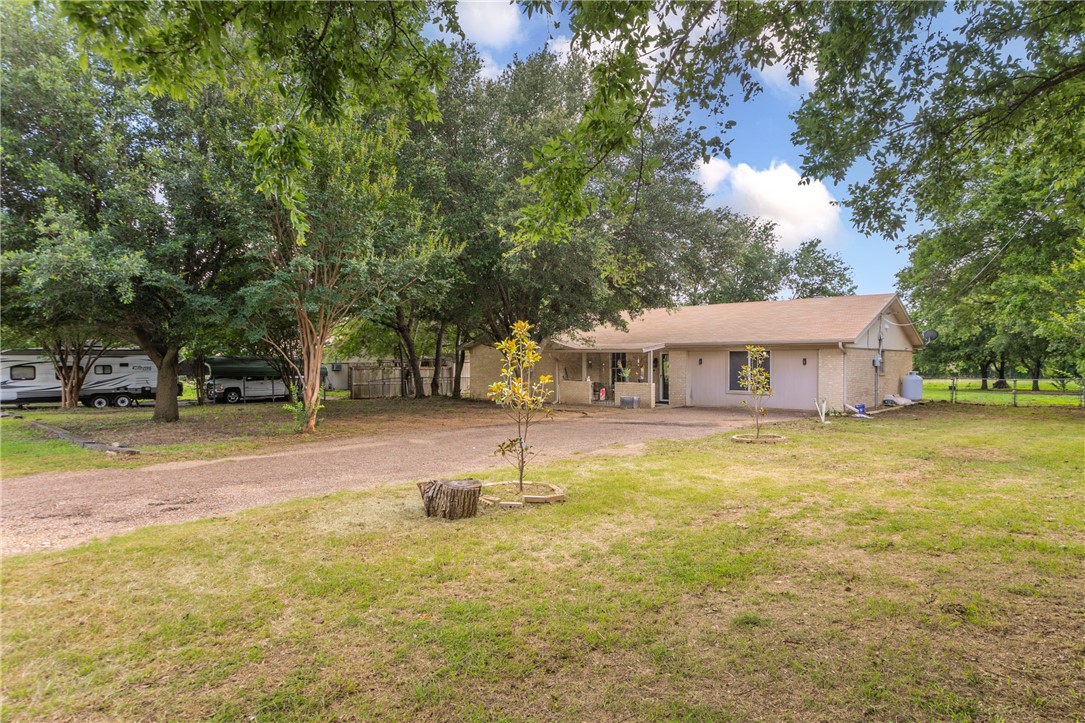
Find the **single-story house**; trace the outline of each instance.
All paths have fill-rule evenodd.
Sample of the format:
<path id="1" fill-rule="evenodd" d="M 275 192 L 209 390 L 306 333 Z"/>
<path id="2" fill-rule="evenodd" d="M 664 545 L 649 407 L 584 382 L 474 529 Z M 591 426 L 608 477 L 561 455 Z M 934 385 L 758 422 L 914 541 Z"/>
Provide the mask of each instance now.
<path id="1" fill-rule="evenodd" d="M 544 340 L 537 374 L 553 374 L 556 381 L 555 402 L 567 404 L 611 403 L 616 398 L 637 396 L 641 406 L 735 407 L 750 396 L 740 386 L 739 368 L 747 362 L 746 345 L 761 345 L 769 351 L 768 368 L 774 393 L 766 404 L 768 408 L 814 410 L 816 400 L 824 399 L 835 409 L 864 404 L 873 409 L 887 395 L 900 395 L 902 379 L 912 370 L 913 352 L 923 346 L 923 340 L 895 293 L 693 306 L 651 310 L 628 320 L 626 330 L 603 325 L 589 332 Z M 499 377 L 502 358 L 491 345 L 476 344 L 470 350 L 474 375 L 483 389 Z"/>

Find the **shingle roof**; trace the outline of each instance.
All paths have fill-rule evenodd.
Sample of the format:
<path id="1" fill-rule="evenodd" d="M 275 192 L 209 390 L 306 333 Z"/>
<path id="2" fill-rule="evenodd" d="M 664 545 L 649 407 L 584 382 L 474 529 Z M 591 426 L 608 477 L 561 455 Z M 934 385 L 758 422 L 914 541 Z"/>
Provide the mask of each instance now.
<path id="1" fill-rule="evenodd" d="M 907 317 L 895 294 L 811 298 L 807 299 L 720 304 L 650 310 L 628 322 L 628 332 L 604 325 L 584 334 L 553 339 L 553 345 L 570 349 L 597 349 L 627 350 L 656 348 L 663 345 L 671 347 L 761 344 L 771 345 L 794 344 L 823 344 L 854 341 L 890 304 L 899 309 L 899 322 L 907 322 Z M 922 345 L 918 333 L 909 326 L 910 335 L 918 346 Z"/>

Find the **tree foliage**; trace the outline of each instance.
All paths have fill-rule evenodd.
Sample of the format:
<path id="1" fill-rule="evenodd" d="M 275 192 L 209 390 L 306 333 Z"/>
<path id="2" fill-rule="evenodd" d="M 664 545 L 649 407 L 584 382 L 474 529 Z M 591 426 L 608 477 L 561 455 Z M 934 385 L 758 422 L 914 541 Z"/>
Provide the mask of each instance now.
<path id="1" fill-rule="evenodd" d="M 531 338 L 532 325 L 524 321 L 517 321 L 510 329 L 511 335 L 495 344 L 503 359 L 500 379 L 489 387 L 487 395 L 505 410 L 516 422 L 517 436 L 501 443 L 496 451 L 504 457 L 511 457 L 518 472 L 519 492 L 523 491 L 524 471 L 528 462 L 536 453 L 528 443 L 530 428 L 540 414 L 549 416 L 552 411 L 544 406 L 553 390 L 547 387 L 554 382 L 550 375 L 540 375 L 536 381 L 533 377 L 533 369 L 541 359 L 538 343 Z"/>

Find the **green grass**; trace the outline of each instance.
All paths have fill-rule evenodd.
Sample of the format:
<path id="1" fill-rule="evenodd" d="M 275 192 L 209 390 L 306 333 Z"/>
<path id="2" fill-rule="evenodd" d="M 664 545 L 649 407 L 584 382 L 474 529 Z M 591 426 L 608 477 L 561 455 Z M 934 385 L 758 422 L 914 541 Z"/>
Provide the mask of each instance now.
<path id="1" fill-rule="evenodd" d="M 1034 406 L 1059 406 L 1082 407 L 1082 388 L 1078 382 L 1070 381 L 1062 388 L 1048 380 L 1041 380 L 1038 391 L 1033 393 L 1030 380 L 1016 380 L 1017 390 L 1016 396 L 1011 389 L 981 389 L 981 382 L 977 379 L 962 379 L 957 382 L 956 402 L 971 404 Z M 951 379 L 925 379 L 923 383 L 923 398 L 932 401 L 950 401 L 953 397 L 950 389 Z M 989 379 L 989 388 L 995 383 L 996 379 Z M 1009 380 L 1010 385 L 1014 385 L 1014 380 Z"/>
<path id="2" fill-rule="evenodd" d="M 412 484 L 301 501 L 200 522 L 151 528 L 65 552 L 6 558 L 2 578 L 4 718 L 280 720 L 316 719 L 547 720 L 1071 720 L 1085 709 L 1085 504 L 1082 414 L 1076 410 L 991 408 L 931 404 L 880 415 L 874 420 L 801 421 L 777 427 L 790 441 L 770 448 L 731 444 L 727 436 L 650 445 L 642 456 L 581 456 L 533 469 L 532 477 L 567 489 L 567 504 L 485 514 L 455 523 L 425 519 Z"/>

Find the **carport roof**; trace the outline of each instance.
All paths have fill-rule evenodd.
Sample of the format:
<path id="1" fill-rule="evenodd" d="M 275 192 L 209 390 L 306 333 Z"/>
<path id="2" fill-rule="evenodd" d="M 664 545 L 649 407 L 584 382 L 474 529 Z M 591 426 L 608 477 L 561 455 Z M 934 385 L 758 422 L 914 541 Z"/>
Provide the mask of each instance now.
<path id="1" fill-rule="evenodd" d="M 922 340 L 895 294 L 828 297 L 782 301 L 768 301 L 679 307 L 675 309 L 652 309 L 633 319 L 627 318 L 628 330 L 603 325 L 583 335 L 565 335 L 551 340 L 551 347 L 556 350 L 589 351 L 651 350 L 665 346 L 674 348 L 689 347 L 756 344 L 771 345 L 808 345 L 853 343 L 874 320 L 884 313 L 890 313 L 916 347 L 922 347 Z"/>

